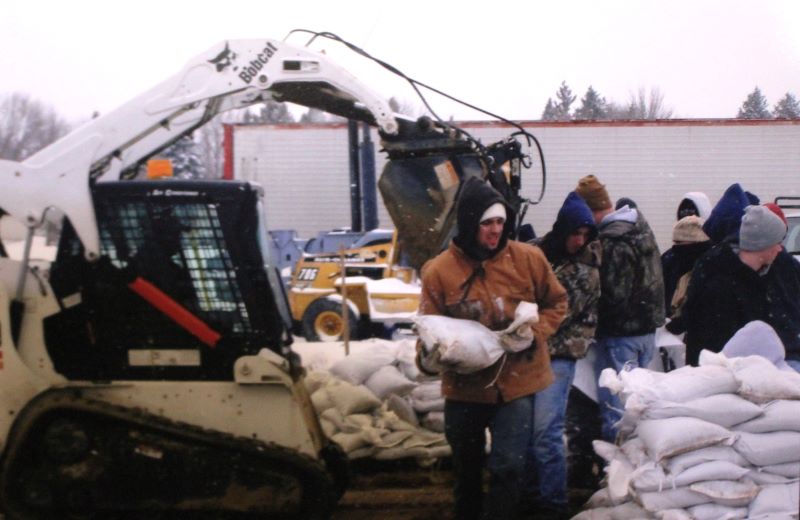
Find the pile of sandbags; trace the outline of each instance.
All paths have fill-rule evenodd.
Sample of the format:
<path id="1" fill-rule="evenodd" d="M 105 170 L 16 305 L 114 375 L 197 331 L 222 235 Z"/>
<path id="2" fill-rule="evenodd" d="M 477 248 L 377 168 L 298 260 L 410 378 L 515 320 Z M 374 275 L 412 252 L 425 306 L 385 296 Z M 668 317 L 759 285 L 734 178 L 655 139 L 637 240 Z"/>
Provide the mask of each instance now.
<path id="1" fill-rule="evenodd" d="M 699 367 L 685 367 L 665 374 L 637 368 L 617 374 L 608 369 L 601 375 L 600 384 L 620 396 L 625 406 L 617 445 L 595 440 L 595 451 L 606 460 L 606 487 L 597 492 L 587 503 L 588 509 L 573 517 L 579 520 L 633 518 L 691 519 L 797 519 L 800 506 L 800 373 L 779 369 L 764 357 L 756 356 L 731 358 L 705 351 L 701 355 Z"/>
<path id="2" fill-rule="evenodd" d="M 335 362 L 326 370 L 309 371 L 305 381 L 325 434 L 340 445 L 351 459 L 367 457 L 384 460 L 412 457 L 424 462 L 450 455 L 451 451 L 443 435 L 443 413 L 440 419 L 431 415 L 443 409 L 439 380 L 425 380 L 414 363 L 414 340 L 391 341 L 371 340 L 368 348 L 359 350 Z"/>

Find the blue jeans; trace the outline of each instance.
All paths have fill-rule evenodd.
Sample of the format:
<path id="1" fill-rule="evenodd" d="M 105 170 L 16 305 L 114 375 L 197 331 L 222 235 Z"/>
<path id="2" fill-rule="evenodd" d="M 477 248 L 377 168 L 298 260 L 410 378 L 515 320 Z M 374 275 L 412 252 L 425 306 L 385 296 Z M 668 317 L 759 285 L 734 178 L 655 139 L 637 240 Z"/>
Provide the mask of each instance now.
<path id="1" fill-rule="evenodd" d="M 534 404 L 532 442 L 527 456 L 532 457 L 537 478 L 538 498 L 542 504 L 556 509 L 566 509 L 568 505 L 567 492 L 567 456 L 564 438 L 564 428 L 568 397 L 575 374 L 576 360 L 557 358 L 551 360 L 551 367 L 556 378 L 550 386 L 534 395 Z"/>
<path id="2" fill-rule="evenodd" d="M 517 514 L 521 493 L 521 482 L 525 465 L 525 454 L 531 435 L 532 401 L 528 395 L 509 402 L 493 404 L 470 403 L 447 400 L 445 404 L 445 434 L 453 453 L 455 516 L 456 520 L 477 519 L 513 519 Z M 488 469 L 490 478 L 485 508 L 483 503 L 482 474 L 485 462 Z M 485 430 L 488 426 L 491 434 L 491 451 L 486 462 L 486 443 Z"/>
<path id="3" fill-rule="evenodd" d="M 626 367 L 632 368 L 648 366 L 653 357 L 655 350 L 655 333 L 645 335 L 622 337 L 601 337 L 597 339 L 596 347 L 597 356 L 595 364 L 595 372 L 598 377 L 601 371 L 606 368 L 613 368 L 617 373 Z M 612 395 L 608 389 L 598 387 L 598 404 L 600 408 L 601 426 L 603 439 L 609 442 L 615 442 L 617 431 L 615 425 L 622 417 L 622 404 L 618 396 Z"/>
<path id="4" fill-rule="evenodd" d="M 797 372 L 800 373 L 800 360 L 788 359 L 787 358 L 786 363 Z"/>

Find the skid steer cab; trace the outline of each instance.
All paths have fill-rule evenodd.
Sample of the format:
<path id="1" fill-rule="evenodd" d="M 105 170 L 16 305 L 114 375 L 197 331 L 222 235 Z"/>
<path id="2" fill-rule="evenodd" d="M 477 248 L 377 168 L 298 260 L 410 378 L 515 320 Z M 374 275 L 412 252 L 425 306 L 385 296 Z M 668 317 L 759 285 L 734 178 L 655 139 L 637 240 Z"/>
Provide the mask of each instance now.
<path id="1" fill-rule="evenodd" d="M 342 339 L 347 325 L 350 338 L 355 338 L 373 335 L 380 336 L 397 326 L 403 327 L 408 325 L 419 304 L 420 288 L 414 269 L 407 265 L 398 245 L 397 233 L 388 231 L 378 232 L 373 231 L 354 243 L 351 248 L 334 253 L 304 255 L 297 263 L 290 283 L 289 299 L 295 330 L 309 341 L 336 341 Z M 342 308 L 347 301 L 347 312 Z"/>
<path id="2" fill-rule="evenodd" d="M 244 182 L 163 181 L 97 183 L 91 188 L 100 239 L 99 258 L 89 262 L 74 229 L 67 220 L 48 279 L 29 275 L 17 348 L 9 347 L 8 317 L 3 317 L 3 353 L 0 434 L 3 450 L 0 472 L 0 505 L 7 518 L 70 518 L 99 514 L 98 518 L 155 513 L 177 516 L 246 514 L 295 519 L 327 518 L 344 489 L 347 463 L 340 449 L 324 437 L 304 385 L 299 359 L 291 352 L 288 305 L 275 269 L 265 263 L 270 245 L 262 217 L 260 187 Z M 19 272 L 8 258 L 0 260 L 0 274 Z M 1 290 L 0 299 L 7 301 L 7 289 Z"/>

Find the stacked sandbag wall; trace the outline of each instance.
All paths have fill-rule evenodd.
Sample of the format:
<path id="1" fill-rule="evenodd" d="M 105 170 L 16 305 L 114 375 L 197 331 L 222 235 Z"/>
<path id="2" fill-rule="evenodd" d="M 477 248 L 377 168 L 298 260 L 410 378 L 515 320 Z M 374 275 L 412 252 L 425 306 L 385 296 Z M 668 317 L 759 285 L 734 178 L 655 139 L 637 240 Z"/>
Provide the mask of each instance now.
<path id="1" fill-rule="evenodd" d="M 727 359 L 723 354 L 702 353 L 700 367 L 686 367 L 664 374 L 638 368 L 616 374 L 610 369 L 601 375 L 600 383 L 619 395 L 626 406 L 619 425 L 620 433 L 617 444 L 595 441 L 595 451 L 607 461 L 605 486 L 590 499 L 585 510 L 576 516 L 576 520 L 642 518 L 714 520 L 747 518 L 752 519 L 797 519 L 800 505 L 800 373 L 778 369 L 764 357 L 754 356 Z"/>
<path id="2" fill-rule="evenodd" d="M 368 347 L 335 362 L 327 369 L 310 370 L 305 380 L 324 433 L 342 447 L 351 459 L 369 457 L 379 460 L 388 460 L 413 457 L 424 465 L 452 453 L 444 437 L 443 401 L 440 380 L 423 376 L 414 363 L 415 344 L 413 340 L 390 341 L 369 340 Z"/>

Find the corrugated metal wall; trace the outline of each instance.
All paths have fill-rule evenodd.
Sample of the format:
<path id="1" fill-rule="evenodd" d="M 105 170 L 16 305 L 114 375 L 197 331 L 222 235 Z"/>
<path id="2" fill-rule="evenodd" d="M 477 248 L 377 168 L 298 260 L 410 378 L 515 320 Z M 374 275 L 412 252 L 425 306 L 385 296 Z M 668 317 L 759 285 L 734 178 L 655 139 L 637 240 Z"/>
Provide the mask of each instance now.
<path id="1" fill-rule="evenodd" d="M 778 195 L 800 196 L 800 121 L 677 121 L 658 122 L 524 123 L 525 127 L 540 139 L 548 169 L 547 190 L 541 204 L 530 209 L 526 220 L 541 234 L 549 229 L 561 203 L 580 177 L 592 173 L 601 178 L 614 200 L 624 196 L 634 199 L 650 221 L 663 251 L 670 246 L 676 208 L 683 194 L 689 191 L 704 191 L 714 204 L 729 185 L 737 181 L 767 202 Z M 274 229 L 295 228 L 301 236 L 314 236 L 317 231 L 350 225 L 347 125 L 318 125 L 236 125 L 233 134 L 234 177 L 258 181 L 265 187 L 268 219 Z M 463 127 L 487 144 L 508 135 L 510 127 L 488 123 L 462 123 Z M 525 196 L 536 198 L 540 185 L 540 174 L 531 172 L 522 182 Z M 379 204 L 380 227 L 393 227 L 385 209 Z M 384 163 L 383 154 L 377 153 L 377 170 L 379 175 Z"/>

